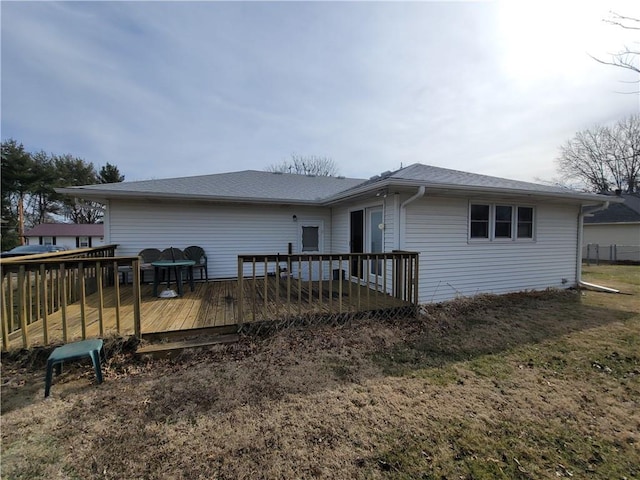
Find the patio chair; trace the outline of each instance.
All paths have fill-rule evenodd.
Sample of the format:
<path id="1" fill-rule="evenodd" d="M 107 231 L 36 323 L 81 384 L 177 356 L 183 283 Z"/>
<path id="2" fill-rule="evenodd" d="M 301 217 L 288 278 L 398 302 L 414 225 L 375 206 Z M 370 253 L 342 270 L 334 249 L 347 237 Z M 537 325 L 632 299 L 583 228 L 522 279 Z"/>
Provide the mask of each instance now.
<path id="1" fill-rule="evenodd" d="M 142 250 L 138 255 L 142 260 L 140 264 L 141 283 L 144 283 L 144 275 L 145 271 L 152 271 L 153 273 L 154 267 L 152 266 L 152 262 L 159 260 L 161 256 L 161 250 L 154 248 L 148 248 Z"/>
<path id="2" fill-rule="evenodd" d="M 165 249 L 161 252 L 159 260 L 172 261 L 182 260 L 186 260 L 185 256 L 182 250 L 174 247 L 170 247 Z"/>
<path id="3" fill-rule="evenodd" d="M 203 278 L 203 271 L 204 273 L 204 277 L 208 283 L 208 270 L 207 257 L 204 251 L 201 247 L 197 246 L 190 246 L 184 249 L 184 253 L 187 259 L 190 260 L 195 261 L 196 263 L 193 268 L 200 270 L 200 280 L 204 279 Z"/>

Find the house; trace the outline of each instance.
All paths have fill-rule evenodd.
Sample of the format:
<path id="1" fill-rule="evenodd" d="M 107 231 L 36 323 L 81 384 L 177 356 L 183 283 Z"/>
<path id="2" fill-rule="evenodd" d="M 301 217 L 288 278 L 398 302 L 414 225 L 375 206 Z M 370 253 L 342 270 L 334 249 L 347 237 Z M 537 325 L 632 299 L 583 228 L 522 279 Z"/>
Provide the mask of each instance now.
<path id="1" fill-rule="evenodd" d="M 596 247 L 599 260 L 610 261 L 627 261 L 640 262 L 640 193 L 628 194 L 616 192 L 616 197 L 622 199 L 624 203 L 613 204 L 605 210 L 599 211 L 585 217 L 584 222 L 583 245 L 583 254 L 594 258 Z"/>
<path id="2" fill-rule="evenodd" d="M 55 223 L 42 223 L 25 232 L 24 236 L 27 244 L 54 245 L 62 245 L 70 249 L 79 248 L 95 247 L 104 245 L 104 224 L 77 224 Z"/>
<path id="3" fill-rule="evenodd" d="M 57 189 L 62 193 L 106 204 L 105 243 L 118 244 L 118 255 L 135 255 L 144 248 L 202 246 L 208 255 L 209 278 L 232 278 L 237 276 L 237 256 L 242 254 L 390 252 L 396 250 L 419 252 L 419 299 L 421 303 L 442 301 L 461 296 L 574 286 L 580 281 L 582 220 L 585 214 L 620 200 L 595 194 L 580 193 L 565 189 L 417 164 L 365 180 L 337 177 L 317 177 L 250 170 L 212 175 L 95 185 Z"/>

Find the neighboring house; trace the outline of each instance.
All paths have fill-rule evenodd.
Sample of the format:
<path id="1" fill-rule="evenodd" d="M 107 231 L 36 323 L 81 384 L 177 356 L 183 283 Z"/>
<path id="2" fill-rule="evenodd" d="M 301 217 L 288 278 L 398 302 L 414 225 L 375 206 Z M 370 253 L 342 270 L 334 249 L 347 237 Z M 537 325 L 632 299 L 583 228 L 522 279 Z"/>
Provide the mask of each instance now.
<path id="1" fill-rule="evenodd" d="M 117 183 L 58 189 L 62 193 L 106 203 L 105 242 L 118 244 L 118 255 L 134 255 L 144 248 L 202 246 L 208 254 L 209 278 L 232 278 L 237 276 L 237 254 L 287 253 L 290 244 L 293 253 L 330 253 L 410 251 L 420 252 L 419 300 L 424 303 L 483 293 L 502 293 L 576 285 L 579 280 L 581 259 L 580 236 L 583 215 L 591 208 L 601 208 L 610 199 L 601 195 L 580 193 L 559 188 L 415 164 L 368 180 L 333 177 L 318 177 L 257 171 L 246 171 L 191 177 Z"/>
<path id="2" fill-rule="evenodd" d="M 624 203 L 613 204 L 606 209 L 585 217 L 583 238 L 584 256 L 587 252 L 586 245 L 599 245 L 598 256 L 600 260 L 640 261 L 640 194 L 619 194 L 615 197 L 623 199 Z M 590 250 L 590 256 L 595 256 L 594 252 Z"/>
<path id="3" fill-rule="evenodd" d="M 76 224 L 54 223 L 43 223 L 36 226 L 24 233 L 27 244 L 31 245 L 35 244 L 46 245 L 62 245 L 70 249 L 77 248 L 97 247 L 105 244 L 104 239 L 104 224 Z"/>

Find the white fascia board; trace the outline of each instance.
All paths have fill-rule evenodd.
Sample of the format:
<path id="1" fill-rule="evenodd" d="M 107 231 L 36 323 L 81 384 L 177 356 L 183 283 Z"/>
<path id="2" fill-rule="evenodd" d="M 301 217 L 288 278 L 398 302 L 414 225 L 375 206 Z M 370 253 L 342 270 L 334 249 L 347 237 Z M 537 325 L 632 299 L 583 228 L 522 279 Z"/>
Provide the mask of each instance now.
<path id="1" fill-rule="evenodd" d="M 217 203 L 267 204 L 273 204 L 280 205 L 284 204 L 291 205 L 318 205 L 322 202 L 319 200 L 310 200 L 261 198 L 247 197 L 218 197 L 210 195 L 179 194 L 152 192 L 112 191 L 102 190 L 65 188 L 56 188 L 55 192 L 75 197 L 105 202 L 109 199 L 148 199 L 186 201 L 195 201 Z"/>

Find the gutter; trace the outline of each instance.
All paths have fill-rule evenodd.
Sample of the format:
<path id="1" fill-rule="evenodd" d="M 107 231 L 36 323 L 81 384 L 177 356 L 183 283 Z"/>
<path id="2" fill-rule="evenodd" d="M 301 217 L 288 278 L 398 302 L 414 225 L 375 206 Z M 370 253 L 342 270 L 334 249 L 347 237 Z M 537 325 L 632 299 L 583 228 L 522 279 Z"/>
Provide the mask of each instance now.
<path id="1" fill-rule="evenodd" d="M 402 240 L 404 236 L 401 232 L 401 226 L 405 225 L 406 213 L 406 207 L 411 203 L 425 195 L 426 190 L 426 186 L 419 186 L 417 193 L 412 196 L 408 199 L 401 203 L 399 208 L 398 227 L 397 229 L 398 233 L 398 250 L 402 250 Z"/>
<path id="2" fill-rule="evenodd" d="M 608 293 L 620 293 L 620 290 L 615 289 L 598 285 L 582 281 L 580 281 L 580 285 L 581 287 L 597 291 Z"/>
<path id="3" fill-rule="evenodd" d="M 608 200 L 599 205 L 582 208 L 578 215 L 578 227 L 577 244 L 576 267 L 576 280 L 577 286 L 582 286 L 583 283 L 581 278 L 582 260 L 582 250 L 584 217 L 599 211 L 607 209 L 610 203 Z"/>

